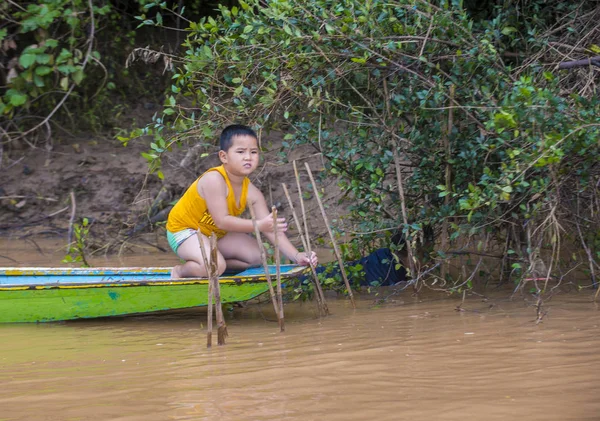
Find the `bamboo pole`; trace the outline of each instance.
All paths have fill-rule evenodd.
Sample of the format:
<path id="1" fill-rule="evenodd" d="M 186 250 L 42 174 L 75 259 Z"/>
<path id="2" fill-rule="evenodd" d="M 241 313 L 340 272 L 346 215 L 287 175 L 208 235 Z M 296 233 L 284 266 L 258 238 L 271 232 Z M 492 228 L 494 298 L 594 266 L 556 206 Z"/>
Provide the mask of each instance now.
<path id="1" fill-rule="evenodd" d="M 213 287 L 211 278 L 210 274 L 209 263 L 203 240 L 203 236 L 198 229 L 197 234 L 199 245 L 202 255 L 204 264 L 207 271 L 208 283 L 208 290 L 207 313 L 207 348 L 210 348 L 212 345 L 212 333 L 213 327 L 212 323 L 213 319 Z"/>
<path id="2" fill-rule="evenodd" d="M 282 183 L 284 192 L 290 206 L 295 223 L 298 229 L 299 233 L 304 249 L 310 257 L 311 253 L 308 243 L 308 232 L 304 233 L 289 193 L 286 184 Z M 310 264 L 311 271 L 314 285 L 315 285 L 317 302 L 320 314 L 321 315 L 328 315 L 329 311 L 319 279 L 314 266 Z"/>
<path id="3" fill-rule="evenodd" d="M 338 246 L 330 226 L 324 207 L 321 200 L 319 196 L 318 189 L 308 163 L 305 162 L 305 166 L 309 176 L 312 184 L 314 188 L 315 195 L 331 240 L 341 273 L 347 289 L 349 297 L 351 301 L 353 308 L 356 308 L 356 305 L 351 287 L 345 271 L 343 260 Z"/>
<path id="4" fill-rule="evenodd" d="M 278 213 L 277 208 L 273 205 L 272 210 L 273 225 L 274 241 L 274 251 L 276 270 L 277 291 L 277 295 L 279 308 L 279 312 L 280 316 L 279 321 L 280 331 L 282 332 L 285 330 L 284 319 L 283 303 L 282 296 L 281 273 L 281 269 L 280 267 L 281 263 L 279 247 L 279 240 L 278 217 Z"/>
<path id="5" fill-rule="evenodd" d="M 445 182 L 446 194 L 444 198 L 444 202 L 447 207 L 450 203 L 450 191 L 452 187 L 452 165 L 450 164 L 451 154 L 451 148 L 449 138 L 452 130 L 454 117 L 454 108 L 450 106 L 448 117 L 447 127 L 442 137 L 442 141 L 445 155 Z M 441 248 L 445 253 L 448 249 L 449 245 L 449 222 L 447 216 L 442 223 L 441 242 Z M 441 267 L 441 276 L 445 281 L 448 271 L 448 263 L 445 259 Z M 455 89 L 454 85 L 451 84 L 449 94 L 451 104 L 454 99 Z"/>
<path id="6" fill-rule="evenodd" d="M 408 219 L 405 201 L 405 197 L 403 185 L 402 175 L 400 167 L 399 159 L 397 151 L 395 145 L 393 145 L 393 155 L 395 166 L 399 195 L 401 203 L 401 208 L 404 226 L 408 228 Z M 406 245 L 409 264 L 410 275 L 416 280 L 415 264 L 413 256 L 413 252 L 412 247 L 410 243 L 410 239 L 407 234 L 405 244 Z M 416 292 L 416 284 L 412 286 Z"/>
<path id="7" fill-rule="evenodd" d="M 300 180 L 299 173 L 297 167 L 295 159 L 293 165 L 296 182 L 303 221 L 304 225 L 305 241 L 305 251 L 310 254 L 312 254 L 312 250 L 311 245 L 307 220 L 307 211 L 306 213 L 304 202 L 302 190 L 302 186 Z M 317 279 L 317 284 L 321 290 L 321 294 L 325 309 L 327 314 L 330 314 L 326 303 L 324 294 L 320 286 L 317 275 L 316 274 L 316 269 L 313 276 Z"/>
<path id="8" fill-rule="evenodd" d="M 304 202 L 302 194 L 302 189 L 298 170 L 296 165 L 296 161 L 294 159 L 293 165 L 300 203 L 302 216 L 303 216 L 304 227 L 304 231 L 306 234 L 306 241 L 305 250 L 309 253 L 311 253 L 311 249 L 310 240 L 308 236 L 309 231 L 308 228 L 307 217 L 305 209 Z"/>
<path id="9" fill-rule="evenodd" d="M 248 205 L 252 220 L 254 228 L 255 235 L 257 240 L 262 263 L 269 288 L 270 295 L 274 308 L 275 313 L 278 319 L 279 326 L 283 323 L 280 321 L 282 317 L 276 295 L 273 286 L 269 270 L 266 254 L 257 223 L 255 213 L 252 204 L 248 203 Z"/>
<path id="10" fill-rule="evenodd" d="M 221 301 L 218 268 L 218 257 L 217 238 L 214 232 L 210 236 L 211 255 L 211 259 L 210 263 L 211 267 L 211 271 L 210 278 L 213 285 L 212 291 L 213 290 L 215 309 L 216 313 L 218 345 L 225 345 L 225 339 L 228 335 L 227 327 L 224 318 Z"/>

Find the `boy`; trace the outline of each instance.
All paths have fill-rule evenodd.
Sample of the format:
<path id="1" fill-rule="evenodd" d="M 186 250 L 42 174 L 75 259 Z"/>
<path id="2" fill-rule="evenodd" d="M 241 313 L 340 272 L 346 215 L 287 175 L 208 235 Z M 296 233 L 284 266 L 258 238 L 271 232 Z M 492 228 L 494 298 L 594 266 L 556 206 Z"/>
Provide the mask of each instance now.
<path id="1" fill-rule="evenodd" d="M 204 263 L 199 243 L 200 238 L 206 250 L 210 250 L 209 237 L 214 232 L 218 239 L 218 260 L 217 264 L 219 275 L 226 270 L 242 270 L 262 263 L 257 241 L 246 233 L 255 232 L 252 220 L 240 218 L 248 203 L 253 206 L 259 230 L 273 243 L 274 237 L 274 222 L 263 195 L 247 178 L 259 165 L 259 152 L 257 136 L 251 128 L 241 125 L 230 125 L 224 129 L 221 135 L 219 157 L 222 165 L 208 170 L 193 183 L 170 212 L 166 227 L 169 244 L 174 251 L 186 263 L 173 267 L 171 278 L 206 277 L 208 272 Z M 277 223 L 279 250 L 293 262 L 303 265 L 317 265 L 317 258 L 314 252 L 310 255 L 298 251 L 284 234 L 287 229 L 285 218 L 278 218 Z M 202 234 L 197 235 L 198 228 Z"/>

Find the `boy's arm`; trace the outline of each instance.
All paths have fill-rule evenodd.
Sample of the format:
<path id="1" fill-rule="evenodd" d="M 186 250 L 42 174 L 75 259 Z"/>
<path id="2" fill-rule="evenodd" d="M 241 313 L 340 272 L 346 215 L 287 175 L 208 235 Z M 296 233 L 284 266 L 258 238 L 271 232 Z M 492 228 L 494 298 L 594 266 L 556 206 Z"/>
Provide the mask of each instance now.
<path id="1" fill-rule="evenodd" d="M 251 220 L 238 217 L 229 214 L 227 203 L 227 185 L 224 179 L 217 171 L 206 173 L 199 181 L 197 189 L 200 196 L 204 198 L 210 214 L 216 226 L 225 231 L 251 233 L 255 231 Z M 273 221 L 271 216 L 266 207 L 266 203 L 262 194 L 255 186 L 250 183 L 247 198 L 247 202 L 256 203 L 259 194 L 262 199 L 263 205 L 255 205 L 257 212 L 257 221 L 260 232 L 273 232 Z M 280 218 L 279 223 L 279 231 L 287 229 L 287 225 L 284 218 Z M 257 208 L 261 209 L 260 214 Z M 266 214 L 262 211 L 263 207 Z"/>
<path id="2" fill-rule="evenodd" d="M 280 223 L 278 233 L 278 240 L 279 250 L 292 262 L 304 265 L 308 265 L 310 264 L 314 266 L 318 263 L 316 255 L 314 252 L 309 256 L 307 253 L 298 251 L 296 247 L 292 244 L 285 234 L 287 227 L 287 223 L 283 229 Z M 263 194 L 256 187 L 251 184 L 248 193 L 248 200 L 253 206 L 256 215 L 257 221 L 272 218 L 272 212 L 270 212 Z M 272 229 L 269 231 L 262 232 L 273 245 L 274 243 L 275 235 Z M 279 219 L 285 221 L 284 217 Z"/>

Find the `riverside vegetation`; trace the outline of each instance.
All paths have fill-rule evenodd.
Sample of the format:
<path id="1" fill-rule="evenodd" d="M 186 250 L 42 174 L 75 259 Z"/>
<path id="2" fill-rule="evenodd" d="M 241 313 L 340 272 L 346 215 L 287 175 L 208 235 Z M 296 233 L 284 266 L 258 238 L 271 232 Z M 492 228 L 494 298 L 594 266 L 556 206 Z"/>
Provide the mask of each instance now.
<path id="1" fill-rule="evenodd" d="M 144 156 L 153 174 L 161 180 L 163 158 L 177 146 L 187 148 L 200 143 L 212 148 L 216 134 L 227 122 L 236 121 L 256 126 L 263 132 L 283 131 L 281 161 L 292 150 L 309 145 L 321 155 L 324 168 L 320 178 L 335 178 L 347 205 L 345 233 L 353 239 L 342 247 L 347 257 L 381 246 L 391 247 L 409 271 L 414 290 L 426 287 L 455 292 L 484 286 L 508 284 L 541 298 L 549 296 L 566 284 L 587 289 L 596 283 L 600 259 L 599 135 L 600 107 L 597 88 L 600 46 L 598 1 L 489 0 L 485 1 L 355 0 L 330 1 L 254 0 L 215 5 L 198 1 L 160 2 L 110 2 L 99 9 L 92 1 L 47 0 L 39 2 L 4 3 L 0 8 L 0 56 L 3 65 L 0 110 L 0 133 L 4 154 L 19 155 L 18 143 L 39 148 L 52 134 L 52 129 L 73 119 L 73 127 L 112 127 L 123 144 L 151 138 Z M 149 89 L 147 79 L 156 78 L 164 105 L 148 125 L 131 130 L 114 126 L 115 97 L 129 98 Z M 135 41 L 139 32 L 146 34 L 177 34 L 176 48 L 170 51 Z M 392 234 L 400 234 L 404 241 L 391 242 Z"/>

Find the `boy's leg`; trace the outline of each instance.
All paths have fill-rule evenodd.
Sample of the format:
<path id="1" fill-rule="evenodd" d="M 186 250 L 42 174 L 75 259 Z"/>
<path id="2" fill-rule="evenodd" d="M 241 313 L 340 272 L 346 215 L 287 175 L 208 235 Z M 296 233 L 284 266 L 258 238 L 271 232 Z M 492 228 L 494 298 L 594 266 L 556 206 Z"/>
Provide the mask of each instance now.
<path id="1" fill-rule="evenodd" d="M 260 251 L 257 242 L 254 238 L 247 234 L 242 233 L 230 232 L 220 239 L 218 243 L 219 250 L 226 261 L 227 269 L 234 270 L 242 270 L 252 266 L 259 266 L 261 263 Z"/>
<path id="2" fill-rule="evenodd" d="M 198 238 L 201 237 L 203 242 L 204 248 L 210 262 L 210 243 L 208 238 L 201 234 L 199 235 L 193 235 L 184 241 L 177 249 L 177 254 L 181 259 L 186 260 L 186 264 L 175 266 L 172 273 L 172 278 L 206 277 L 208 272 L 205 266 Z M 224 272 L 226 267 L 225 260 L 222 255 L 218 252 L 218 271 L 220 276 Z"/>

